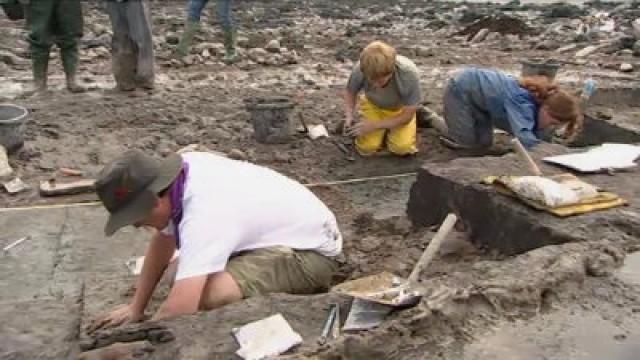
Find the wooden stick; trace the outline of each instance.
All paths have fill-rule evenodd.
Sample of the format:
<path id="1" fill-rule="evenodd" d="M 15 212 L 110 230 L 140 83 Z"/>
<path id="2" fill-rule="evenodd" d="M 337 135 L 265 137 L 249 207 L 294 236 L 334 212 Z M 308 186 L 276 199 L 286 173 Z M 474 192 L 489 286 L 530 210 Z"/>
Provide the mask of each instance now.
<path id="1" fill-rule="evenodd" d="M 30 238 L 30 236 L 26 236 L 24 237 L 19 239 L 8 245 L 3 248 L 3 251 L 6 252 L 10 250 L 12 248 L 18 245 L 26 240 Z"/>
<path id="2" fill-rule="evenodd" d="M 74 203 L 62 204 L 56 204 L 42 205 L 28 206 L 18 207 L 4 208 L 0 208 L 0 213 L 7 212 L 19 211 L 36 210 L 43 210 L 52 209 L 73 207 L 88 206 L 94 206 L 101 205 L 101 201 L 93 201 L 89 202 Z"/>
<path id="3" fill-rule="evenodd" d="M 333 181 L 303 184 L 305 186 L 311 188 L 315 187 L 328 186 L 358 183 L 381 180 L 393 179 L 414 176 L 418 173 L 412 171 L 411 173 L 407 173 L 360 178 Z M 53 204 L 5 208 L 0 208 L 0 213 L 5 212 L 27 210 L 50 209 L 71 207 L 84 206 L 93 206 L 100 205 L 101 201 L 90 201 L 92 202 L 87 202 L 63 204 Z"/>
<path id="4" fill-rule="evenodd" d="M 541 176 L 542 172 L 541 171 L 535 162 L 531 157 L 520 141 L 516 137 L 510 141 L 514 146 L 516 153 L 520 156 L 523 161 L 525 161 L 531 173 L 536 176 Z"/>
<path id="5" fill-rule="evenodd" d="M 0 144 L 0 180 L 4 181 L 9 179 L 13 173 L 13 170 L 9 164 L 8 157 L 8 153 L 6 149 L 2 146 Z"/>
<path id="6" fill-rule="evenodd" d="M 69 195 L 88 192 L 91 192 L 95 190 L 95 180 L 90 179 L 77 180 L 79 181 L 61 183 L 53 180 L 46 181 L 40 182 L 40 195 L 45 196 L 52 196 Z"/>
<path id="7" fill-rule="evenodd" d="M 378 180 L 393 179 L 414 176 L 418 173 L 412 172 L 410 173 L 406 173 L 391 175 L 376 176 L 363 178 L 358 178 L 342 180 L 325 182 L 313 183 L 309 183 L 303 185 L 309 188 L 313 187 L 328 186 L 337 185 L 358 183 L 371 181 Z"/>
<path id="8" fill-rule="evenodd" d="M 416 282 L 422 270 L 429 265 L 440 248 L 442 243 L 446 238 L 453 228 L 458 219 L 456 215 L 452 213 L 449 213 L 441 225 L 436 234 L 431 241 L 416 264 L 408 279 L 408 283 L 412 283 Z"/>

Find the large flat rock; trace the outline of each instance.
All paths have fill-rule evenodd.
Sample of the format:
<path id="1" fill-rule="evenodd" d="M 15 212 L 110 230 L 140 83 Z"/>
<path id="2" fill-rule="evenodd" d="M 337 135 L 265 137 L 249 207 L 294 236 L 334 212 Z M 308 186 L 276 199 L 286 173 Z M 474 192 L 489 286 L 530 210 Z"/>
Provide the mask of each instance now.
<path id="1" fill-rule="evenodd" d="M 491 175 L 528 175 L 524 164 L 514 153 L 502 157 L 460 158 L 447 163 L 426 163 L 420 170 L 416 181 L 412 187 L 408 207 L 408 215 L 413 223 L 420 226 L 428 226 L 440 223 L 450 210 L 458 213 L 471 230 L 471 237 L 475 244 L 509 254 L 516 254 L 547 245 L 576 241 L 607 239 L 623 241 L 632 237 L 640 237 L 640 185 L 638 169 L 612 176 L 607 174 L 579 175 L 585 181 L 622 196 L 629 201 L 629 206 L 565 218 L 561 218 L 531 208 L 514 199 L 498 193 L 493 187 L 481 183 L 482 179 Z M 549 155 L 567 153 L 567 149 L 559 145 L 542 144 L 532 154 L 546 175 L 567 172 L 566 170 L 542 163 L 541 158 Z"/>

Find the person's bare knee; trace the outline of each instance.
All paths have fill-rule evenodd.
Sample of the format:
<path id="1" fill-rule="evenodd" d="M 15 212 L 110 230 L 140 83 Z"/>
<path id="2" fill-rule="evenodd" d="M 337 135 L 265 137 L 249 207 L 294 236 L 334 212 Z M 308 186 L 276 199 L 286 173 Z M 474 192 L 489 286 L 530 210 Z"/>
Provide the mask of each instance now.
<path id="1" fill-rule="evenodd" d="M 242 299 L 243 295 L 241 290 L 237 283 L 233 278 L 229 272 L 220 272 L 209 275 L 200 301 L 200 310 L 210 310 L 221 307 L 230 303 L 238 301 Z"/>

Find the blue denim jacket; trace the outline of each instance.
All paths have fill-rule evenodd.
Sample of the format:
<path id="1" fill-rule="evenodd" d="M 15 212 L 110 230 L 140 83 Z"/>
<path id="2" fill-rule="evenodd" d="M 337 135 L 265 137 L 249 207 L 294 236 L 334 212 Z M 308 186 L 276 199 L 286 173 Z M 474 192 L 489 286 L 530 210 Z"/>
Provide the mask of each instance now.
<path id="1" fill-rule="evenodd" d="M 471 108 L 488 117 L 493 126 L 508 132 L 517 137 L 525 147 L 529 148 L 539 144 L 541 134 L 538 129 L 538 113 L 539 107 L 533 96 L 525 89 L 520 86 L 517 79 L 498 71 L 478 68 L 468 68 L 455 78 L 454 82 L 462 98 Z"/>

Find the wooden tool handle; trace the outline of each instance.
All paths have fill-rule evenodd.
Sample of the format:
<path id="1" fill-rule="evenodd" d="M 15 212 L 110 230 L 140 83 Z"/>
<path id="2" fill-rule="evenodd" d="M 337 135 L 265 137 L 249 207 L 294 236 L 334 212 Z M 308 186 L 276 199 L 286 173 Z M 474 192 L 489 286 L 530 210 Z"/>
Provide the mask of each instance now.
<path id="1" fill-rule="evenodd" d="M 9 164 L 8 159 L 7 151 L 4 147 L 0 145 L 0 180 L 4 181 L 9 179 L 13 173 L 13 170 Z"/>
<path id="2" fill-rule="evenodd" d="M 541 171 L 535 162 L 531 157 L 520 141 L 516 138 L 511 140 L 511 141 L 517 154 L 526 162 L 529 169 L 533 175 L 538 176 L 542 175 Z"/>
<path id="3" fill-rule="evenodd" d="M 416 282 L 421 272 L 432 260 L 443 242 L 454 226 L 457 221 L 457 217 L 454 213 L 449 213 L 441 225 L 436 234 L 427 247 L 416 264 L 408 279 L 408 283 Z"/>

